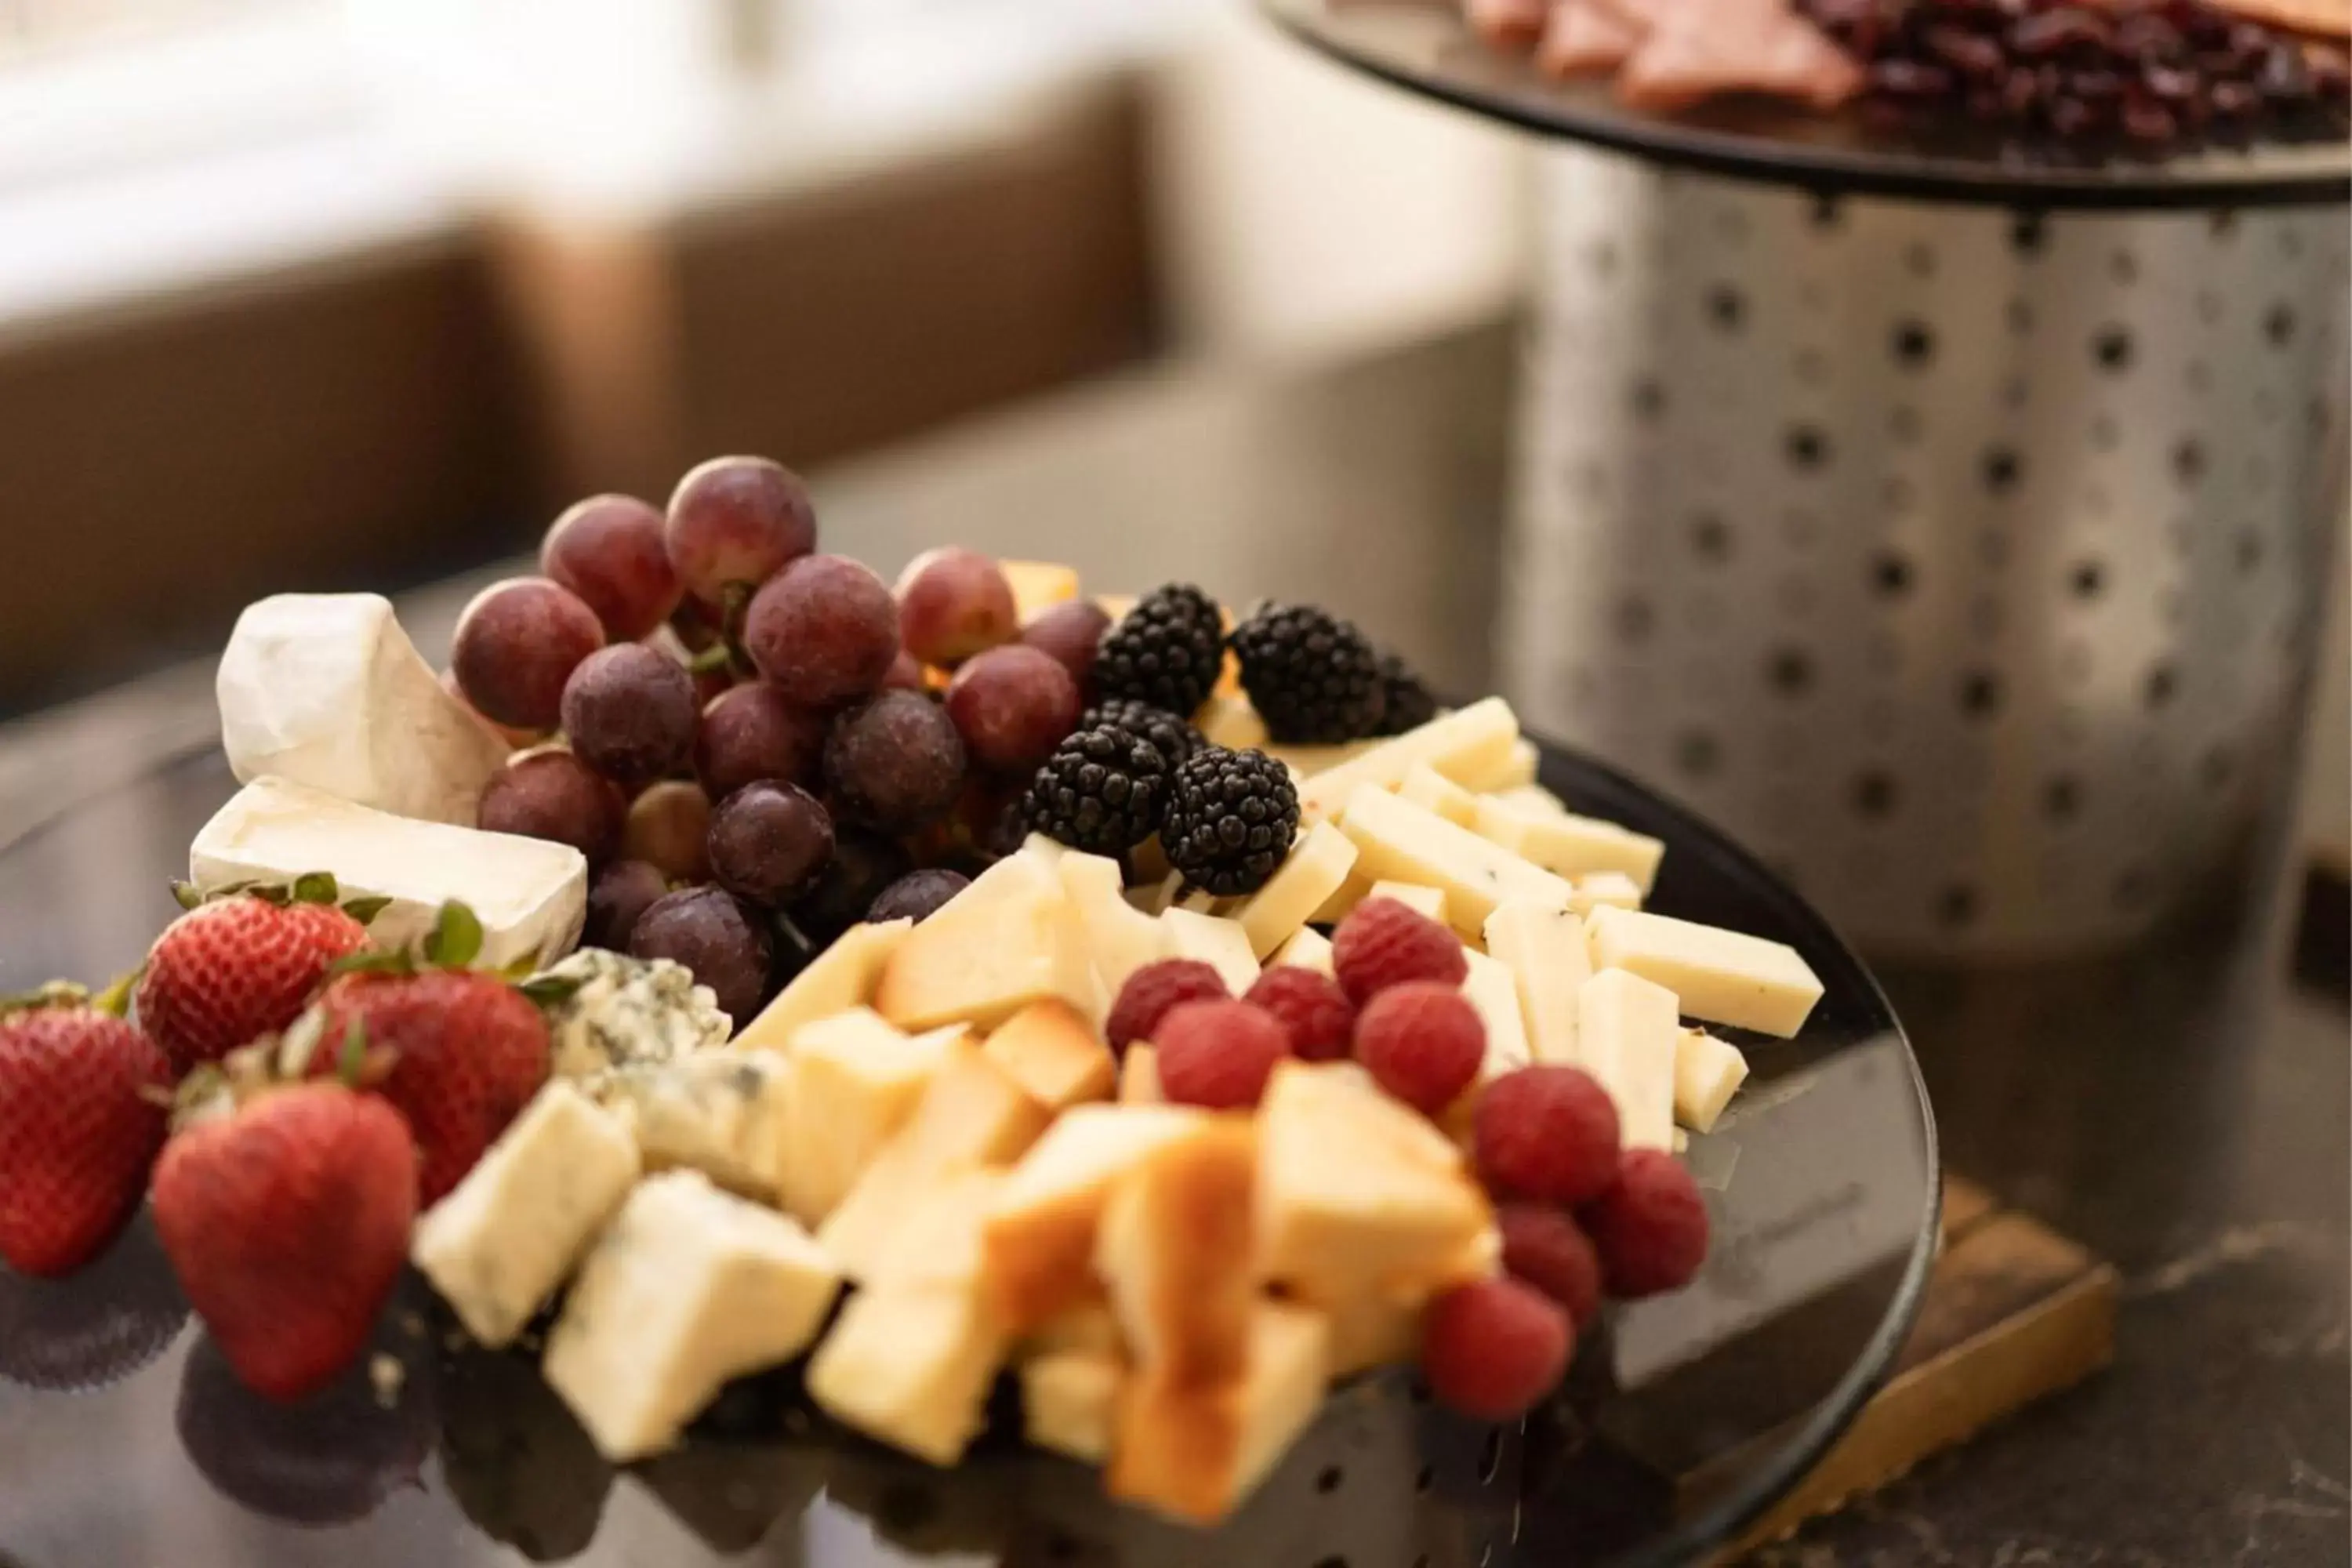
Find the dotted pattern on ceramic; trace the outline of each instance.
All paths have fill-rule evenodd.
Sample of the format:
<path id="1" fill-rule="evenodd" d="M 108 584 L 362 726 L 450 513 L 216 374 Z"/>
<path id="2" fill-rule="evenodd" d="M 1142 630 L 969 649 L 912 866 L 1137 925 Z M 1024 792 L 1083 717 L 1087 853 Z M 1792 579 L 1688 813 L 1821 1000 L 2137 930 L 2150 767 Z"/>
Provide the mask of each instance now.
<path id="1" fill-rule="evenodd" d="M 1528 722 L 1589 748 L 1707 813 L 1792 877 L 1856 939 L 1883 952 L 2030 953 L 2105 945 L 2137 935 L 2229 857 L 2288 788 L 2345 500 L 2347 224 L 2342 207 L 2145 216 L 2037 215 L 1821 197 L 1669 173 L 1587 152 L 1545 155 L 1541 273 L 1523 379 L 1499 663 Z"/>

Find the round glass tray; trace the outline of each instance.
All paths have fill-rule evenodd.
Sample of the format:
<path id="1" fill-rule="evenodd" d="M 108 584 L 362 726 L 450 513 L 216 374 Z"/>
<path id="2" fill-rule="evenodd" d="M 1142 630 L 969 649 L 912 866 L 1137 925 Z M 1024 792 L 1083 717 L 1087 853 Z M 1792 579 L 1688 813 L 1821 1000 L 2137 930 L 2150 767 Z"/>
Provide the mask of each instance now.
<path id="1" fill-rule="evenodd" d="M 289 1412 L 247 1396 L 187 1317 L 143 1221 L 93 1268 L 58 1284 L 0 1276 L 0 1568 L 459 1565 L 565 1561 L 683 1568 L 725 1561 L 855 1568 L 909 1563 L 1425 1568 L 1574 1563 L 1584 1568 L 1686 1561 L 1726 1541 L 1801 1477 L 1885 1376 L 1917 1308 L 1937 1243 L 1939 1184 L 1933 1119 L 1910 1050 L 1875 984 L 1816 914 L 1747 855 L 1682 810 L 1598 765 L 1548 748 L 1540 776 L 1576 806 L 1664 838 L 1669 847 L 1652 907 L 1791 942 L 1822 977 L 1827 994 L 1797 1040 L 1746 1038 L 1754 1075 L 1725 1123 L 1690 1147 L 1716 1225 L 1707 1268 L 1689 1290 L 1617 1311 L 1582 1346 L 1569 1388 L 1522 1428 L 1490 1429 L 1444 1416 L 1401 1373 L 1339 1389 L 1314 1426 L 1232 1522 L 1205 1537 L 1107 1504 L 1094 1474 L 992 1434 L 956 1471 L 938 1472 L 831 1428 L 806 1406 L 789 1371 L 732 1385 L 680 1450 L 616 1474 L 602 1464 L 525 1357 L 464 1349 L 422 1284 L 412 1279 L 379 1329 L 376 1352 L 337 1389 Z M 195 829 L 235 787 L 220 758 L 207 751 L 96 795 L 0 848 L 0 991 L 57 974 L 94 979 L 129 967 L 175 910 L 166 889 Z"/>
<path id="2" fill-rule="evenodd" d="M 1434 99 L 1536 132 L 1598 145 L 1661 163 L 1821 190 L 2044 208 L 2220 207 L 2288 203 L 2341 203 L 2352 196 L 2352 145 L 2341 136 L 2260 141 L 2244 147 L 2208 146 L 2154 157 L 2116 155 L 2086 160 L 2064 147 L 2021 148 L 1962 125 L 1906 138 L 1871 129 L 1849 113 L 1823 114 L 1769 102 L 1727 100 L 1672 116 L 1628 109 L 1605 80 L 1562 81 L 1546 77 L 1526 58 L 1490 47 L 1468 27 L 1454 0 L 1259 0 L 1268 15 L 1293 36 L 1344 64 Z"/>

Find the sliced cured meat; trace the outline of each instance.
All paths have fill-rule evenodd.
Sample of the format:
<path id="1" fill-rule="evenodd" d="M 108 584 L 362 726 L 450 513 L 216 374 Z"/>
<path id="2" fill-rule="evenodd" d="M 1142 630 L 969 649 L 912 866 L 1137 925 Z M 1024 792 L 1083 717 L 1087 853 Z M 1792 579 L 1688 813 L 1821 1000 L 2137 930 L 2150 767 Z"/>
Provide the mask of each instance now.
<path id="1" fill-rule="evenodd" d="M 1832 109 L 1853 96 L 1862 86 L 1862 69 L 1820 30 L 1785 8 L 1780 0 L 1718 0 L 1696 5 L 1670 0 L 1655 24 L 1618 76 L 1619 95 L 1629 106 L 1661 110 L 1681 110 L 1719 93 L 1752 92 L 1801 100 L 1819 109 Z"/>

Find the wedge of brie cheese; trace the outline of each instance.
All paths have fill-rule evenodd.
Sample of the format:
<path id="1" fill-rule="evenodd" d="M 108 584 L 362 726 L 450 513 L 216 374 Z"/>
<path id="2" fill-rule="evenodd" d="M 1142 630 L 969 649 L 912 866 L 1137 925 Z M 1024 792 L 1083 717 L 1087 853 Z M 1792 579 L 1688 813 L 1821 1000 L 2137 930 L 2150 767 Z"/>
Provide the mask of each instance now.
<path id="1" fill-rule="evenodd" d="M 239 616 L 215 678 L 224 749 L 239 781 L 278 776 L 389 815 L 472 826 L 484 786 L 509 754 L 507 742 L 446 690 L 399 626 L 390 601 L 373 594 L 315 595 L 284 594 L 256 601 Z"/>
<path id="2" fill-rule="evenodd" d="M 580 851 L 566 845 L 390 815 L 274 776 L 248 783 L 199 831 L 191 847 L 190 879 L 200 892 L 211 893 L 241 882 L 289 883 L 307 872 L 331 872 L 347 898 L 379 897 L 392 900 L 369 924 L 375 943 L 391 949 L 417 942 L 434 928 L 441 904 L 453 899 L 469 906 L 484 928 L 478 964 L 498 969 L 523 960 L 543 967 L 572 950 L 584 918 L 587 865 Z"/>

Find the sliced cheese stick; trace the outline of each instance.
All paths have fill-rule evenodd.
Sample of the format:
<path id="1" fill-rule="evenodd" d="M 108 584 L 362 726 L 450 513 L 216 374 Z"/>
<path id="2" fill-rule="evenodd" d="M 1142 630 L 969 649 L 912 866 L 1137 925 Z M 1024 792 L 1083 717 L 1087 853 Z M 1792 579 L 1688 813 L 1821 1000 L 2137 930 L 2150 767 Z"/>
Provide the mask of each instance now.
<path id="1" fill-rule="evenodd" d="M 1430 920 L 1442 923 L 1447 921 L 1445 894 L 1442 889 L 1393 880 L 1381 880 L 1371 884 L 1364 896 L 1368 899 L 1388 899 L 1403 904 Z"/>
<path id="2" fill-rule="evenodd" d="M 1491 841 L 1369 784 L 1349 796 L 1339 825 L 1360 848 L 1359 868 L 1372 876 L 1437 887 L 1445 893 L 1447 921 L 1464 937 L 1480 938 L 1486 918 L 1506 899 L 1523 899 L 1566 908 L 1573 898 L 1570 884 Z"/>
<path id="3" fill-rule="evenodd" d="M 1268 960 L 1267 967 L 1288 965 L 1307 968 L 1328 976 L 1333 973 L 1332 952 L 1330 940 L 1309 925 L 1301 928 L 1281 945 Z"/>
<path id="4" fill-rule="evenodd" d="M 1623 1147 L 1669 1149 L 1672 1141 L 1676 1057 L 1680 1025 L 1675 994 L 1623 970 L 1612 969 L 1595 973 L 1580 991 L 1580 1047 L 1583 1066 L 1604 1087 L 1618 1109 Z"/>
<path id="5" fill-rule="evenodd" d="M 1793 948 L 1757 937 L 1652 913 L 1604 906 L 1594 910 L 1589 923 L 1589 945 L 1595 969 L 1621 969 L 1654 981 L 1675 994 L 1685 1012 L 1696 1017 L 1785 1037 L 1795 1036 L 1823 993 L 1822 983 Z"/>
<path id="6" fill-rule="evenodd" d="M 1734 1046 L 1700 1029 L 1685 1028 L 1678 1034 L 1675 1069 L 1675 1110 L 1678 1121 L 1699 1132 L 1710 1131 L 1749 1072 L 1744 1055 Z"/>
<path id="7" fill-rule="evenodd" d="M 1238 921 L 1180 906 L 1166 911 L 1159 918 L 1168 932 L 1167 956 L 1202 961 L 1215 968 L 1234 995 L 1241 995 L 1255 979 L 1261 967 L 1248 934 Z"/>
<path id="8" fill-rule="evenodd" d="M 1589 916 L 1593 909 L 1605 905 L 1637 910 L 1641 906 L 1644 891 L 1633 879 L 1621 872 L 1597 872 L 1572 879 L 1571 909 L 1580 915 Z"/>
<path id="9" fill-rule="evenodd" d="M 1486 1052 L 1477 1079 L 1481 1085 L 1531 1063 L 1532 1054 L 1514 973 L 1508 965 L 1475 949 L 1465 947 L 1465 955 L 1470 968 L 1461 988 L 1484 1024 Z"/>
<path id="10" fill-rule="evenodd" d="M 1402 798 L 1426 808 L 1463 827 L 1474 827 L 1477 812 L 1477 796 L 1424 763 L 1416 763 L 1407 770 L 1397 792 Z"/>
<path id="11" fill-rule="evenodd" d="M 1299 791 L 1302 812 L 1328 816 L 1339 812 L 1356 790 L 1367 784 L 1385 791 L 1397 788 L 1413 763 L 1423 763 L 1459 784 L 1508 766 L 1512 745 L 1520 738 L 1517 719 L 1503 698 L 1491 697 L 1382 742 L 1340 764 L 1308 779 Z"/>
<path id="12" fill-rule="evenodd" d="M 1632 879 L 1638 889 L 1645 892 L 1654 881 L 1664 848 L 1662 841 L 1599 819 L 1518 806 L 1491 796 L 1477 800 L 1475 831 L 1545 869 L 1570 878 L 1613 870 Z"/>
<path id="13" fill-rule="evenodd" d="M 1241 904 L 1235 914 L 1256 958 L 1263 961 L 1308 921 L 1310 915 L 1344 884 L 1359 856 L 1356 847 L 1336 827 L 1327 822 L 1316 822 L 1300 837 L 1288 856 L 1261 889 Z"/>
<path id="14" fill-rule="evenodd" d="M 1530 1049 L 1536 1062 L 1580 1066 L 1578 995 L 1591 971 L 1583 923 L 1576 912 L 1516 900 L 1499 905 L 1484 928 L 1489 954 L 1509 968 L 1517 988 Z"/>

